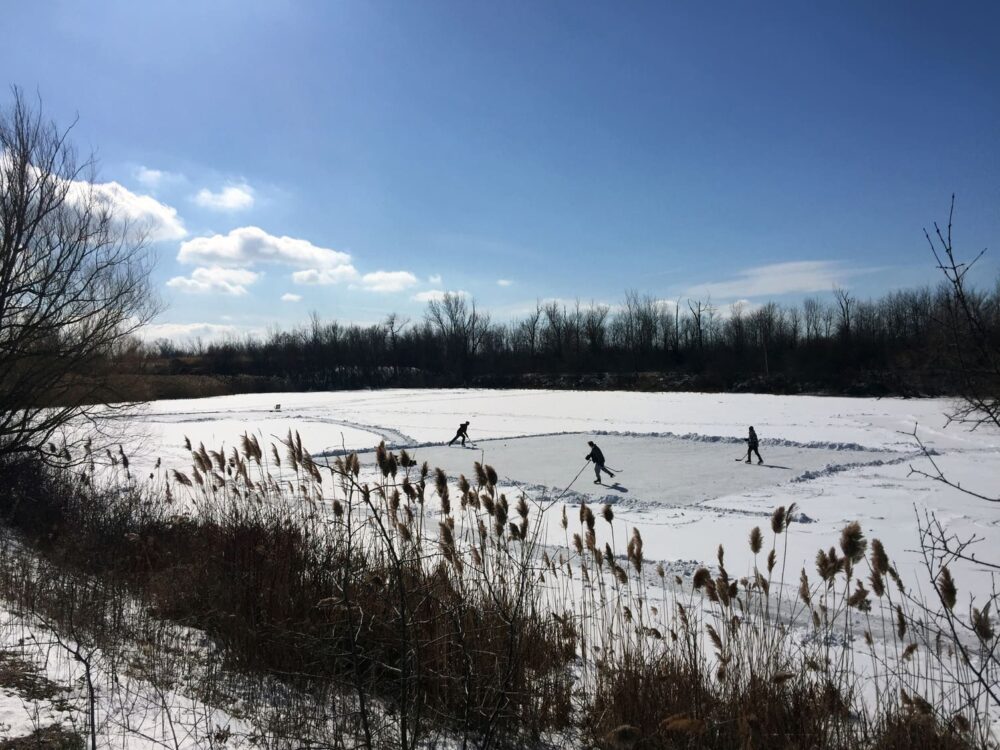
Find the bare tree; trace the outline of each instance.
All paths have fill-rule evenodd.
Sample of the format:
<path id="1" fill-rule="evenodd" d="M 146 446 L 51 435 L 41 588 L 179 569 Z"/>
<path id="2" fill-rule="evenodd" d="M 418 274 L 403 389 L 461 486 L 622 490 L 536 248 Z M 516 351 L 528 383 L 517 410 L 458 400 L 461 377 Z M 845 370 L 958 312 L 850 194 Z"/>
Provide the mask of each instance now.
<path id="1" fill-rule="evenodd" d="M 490 326 L 490 316 L 479 311 L 474 300 L 467 302 L 463 295 L 449 293 L 445 293 L 441 300 L 430 300 L 425 314 L 427 322 L 444 338 L 447 348 L 446 355 L 453 366 L 459 367 L 459 374 L 464 374 Z"/>
<path id="2" fill-rule="evenodd" d="M 849 291 L 840 287 L 834 287 L 833 293 L 838 307 L 840 317 L 839 326 L 840 334 L 847 339 L 851 338 L 855 302 L 855 298 L 851 295 Z"/>
<path id="3" fill-rule="evenodd" d="M 133 227 L 115 215 L 115 206 L 94 184 L 94 159 L 78 161 L 68 133 L 42 117 L 41 106 L 32 107 L 15 87 L 11 106 L 0 110 L 0 455 L 39 451 L 52 444 L 55 434 L 79 418 L 104 425 L 116 412 L 111 366 L 115 353 L 158 310 L 149 285 L 150 261 L 142 228 Z"/>
<path id="4" fill-rule="evenodd" d="M 982 715 L 989 715 L 988 705 L 995 711 L 1000 705 L 1000 632 L 996 626 L 996 615 L 1000 605 L 1000 564 L 988 547 L 983 557 L 978 546 L 984 539 L 978 536 L 960 537 L 932 512 L 925 512 L 918 520 L 920 547 L 925 574 L 933 584 L 934 600 L 910 599 L 916 606 L 916 621 L 929 633 L 948 636 L 950 645 L 960 653 L 966 671 L 953 680 L 965 703 L 978 709 Z M 967 274 L 985 251 L 980 252 L 971 262 L 961 262 L 955 255 L 952 241 L 953 195 L 945 231 L 935 222 L 933 236 L 925 229 L 925 234 L 940 271 L 945 275 L 948 295 L 944 321 L 951 347 L 952 371 L 962 386 L 962 403 L 948 416 L 949 420 L 972 429 L 1000 427 L 1000 365 L 994 331 L 985 323 L 981 300 L 968 286 Z M 937 481 L 976 499 L 1000 504 L 1000 498 L 992 488 L 977 491 L 946 474 L 914 429 L 913 437 L 929 464 L 930 470 L 909 467 L 911 473 Z M 957 587 L 950 568 L 960 561 L 990 581 L 990 589 L 969 597 L 967 607 L 960 606 Z"/>

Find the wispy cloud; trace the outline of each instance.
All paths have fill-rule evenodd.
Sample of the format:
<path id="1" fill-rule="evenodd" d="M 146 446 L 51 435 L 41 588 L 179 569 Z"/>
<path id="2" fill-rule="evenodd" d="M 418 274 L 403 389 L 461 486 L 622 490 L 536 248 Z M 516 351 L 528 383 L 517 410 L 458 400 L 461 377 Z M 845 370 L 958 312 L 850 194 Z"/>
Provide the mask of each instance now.
<path id="1" fill-rule="evenodd" d="M 295 303 L 302 301 L 302 296 L 297 294 L 291 293 L 286 293 L 281 296 L 281 301 Z"/>
<path id="2" fill-rule="evenodd" d="M 194 197 L 195 203 L 210 210 L 226 212 L 234 212 L 249 209 L 254 205 L 255 199 L 254 192 L 250 185 L 245 183 L 225 185 L 219 192 L 214 192 L 206 188 L 201 189 Z"/>
<path id="3" fill-rule="evenodd" d="M 340 266 L 318 269 L 310 269 L 293 272 L 291 276 L 293 282 L 302 285 L 331 285 L 358 280 L 359 274 L 351 264 L 345 264 Z"/>
<path id="4" fill-rule="evenodd" d="M 462 297 L 468 297 L 469 293 L 463 290 L 455 290 L 447 291 L 437 289 L 433 290 L 429 290 L 417 293 L 410 298 L 414 301 L 424 303 L 443 300 L 445 294 L 449 294 L 453 296 Z"/>
<path id="5" fill-rule="evenodd" d="M 413 274 L 406 271 L 380 271 L 363 274 L 360 280 L 360 286 L 365 289 L 374 292 L 387 293 L 403 291 L 417 284 L 419 279 Z"/>
<path id="6" fill-rule="evenodd" d="M 510 287 L 513 283 L 513 281 L 508 279 L 498 279 L 496 283 L 501 287 Z"/>
<path id="7" fill-rule="evenodd" d="M 170 279 L 166 284 L 169 288 L 174 288 L 187 293 L 216 293 L 237 296 L 241 296 L 247 293 L 247 287 L 258 280 L 260 274 L 244 269 L 236 269 L 214 266 L 195 268 L 189 277 L 178 276 Z"/>
<path id="8" fill-rule="evenodd" d="M 435 286 L 438 286 L 442 284 L 442 276 L 439 274 L 433 274 L 428 277 L 428 283 Z"/>
<path id="9" fill-rule="evenodd" d="M 868 269 L 849 268 L 836 261 L 791 261 L 746 269 L 738 272 L 732 279 L 693 286 L 685 294 L 690 297 L 712 297 L 717 299 L 750 298 L 796 293 L 807 293 L 831 290 L 835 286 L 844 284 L 851 277 L 872 271 Z"/>
<path id="10" fill-rule="evenodd" d="M 140 166 L 135 169 L 134 174 L 135 179 L 143 185 L 151 190 L 155 190 L 167 183 L 179 181 L 183 179 L 183 175 L 162 170 Z"/>
<path id="11" fill-rule="evenodd" d="M 263 329 L 259 328 L 203 322 L 193 323 L 170 323 L 148 324 L 139 330 L 139 334 L 144 340 L 153 341 L 159 339 L 169 339 L 177 341 L 188 341 L 199 339 L 206 341 L 217 341 L 244 335 L 259 335 L 263 333 Z"/>

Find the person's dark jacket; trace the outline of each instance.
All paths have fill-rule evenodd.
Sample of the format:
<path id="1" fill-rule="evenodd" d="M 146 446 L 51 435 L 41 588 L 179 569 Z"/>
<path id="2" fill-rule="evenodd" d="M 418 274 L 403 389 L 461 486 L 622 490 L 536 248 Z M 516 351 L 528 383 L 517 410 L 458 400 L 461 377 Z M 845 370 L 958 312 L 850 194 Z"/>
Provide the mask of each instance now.
<path id="1" fill-rule="evenodd" d="M 759 443 L 757 435 L 755 431 L 751 428 L 749 432 L 749 436 L 747 439 L 749 449 L 755 449 L 759 447 Z"/>
<path id="2" fill-rule="evenodd" d="M 597 445 L 593 445 L 591 450 L 589 454 L 584 458 L 587 460 L 592 460 L 596 464 L 605 464 L 605 458 L 601 450 Z"/>

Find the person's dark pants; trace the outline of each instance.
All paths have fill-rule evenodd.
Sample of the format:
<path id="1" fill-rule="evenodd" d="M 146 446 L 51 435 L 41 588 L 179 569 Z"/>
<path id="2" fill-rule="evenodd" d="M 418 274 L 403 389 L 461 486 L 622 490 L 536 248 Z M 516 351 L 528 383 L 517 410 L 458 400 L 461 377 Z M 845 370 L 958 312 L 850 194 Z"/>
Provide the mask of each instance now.
<path id="1" fill-rule="evenodd" d="M 462 446 L 464 447 L 467 435 L 459 431 L 452 439 L 448 444 L 449 446 L 453 444 L 456 440 L 461 439 Z"/>
<path id="2" fill-rule="evenodd" d="M 597 481 L 600 481 L 602 471 L 613 478 L 614 474 L 605 467 L 604 463 L 599 463 L 595 462 L 595 473 Z"/>
<path id="3" fill-rule="evenodd" d="M 763 463 L 763 460 L 760 454 L 757 446 L 753 446 L 748 449 L 746 463 L 751 463 L 751 455 L 756 454 L 759 463 Z"/>

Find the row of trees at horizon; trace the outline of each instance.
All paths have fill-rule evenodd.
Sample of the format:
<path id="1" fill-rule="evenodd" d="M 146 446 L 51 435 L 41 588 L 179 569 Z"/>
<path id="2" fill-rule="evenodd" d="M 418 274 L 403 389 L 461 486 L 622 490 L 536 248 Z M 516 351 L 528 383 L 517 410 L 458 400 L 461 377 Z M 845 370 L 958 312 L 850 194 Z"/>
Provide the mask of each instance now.
<path id="1" fill-rule="evenodd" d="M 845 289 L 833 289 L 832 300 L 813 296 L 794 306 L 770 302 L 751 308 L 738 304 L 721 309 L 702 299 L 671 303 L 630 290 L 619 306 L 541 301 L 529 313 L 510 321 L 495 321 L 469 298 L 450 294 L 429 303 L 423 319 L 412 321 L 394 314 L 375 325 L 342 324 L 312 315 L 309 324 L 290 330 L 275 330 L 263 337 L 233 337 L 217 342 L 182 345 L 166 340 L 157 341 L 146 356 L 171 361 L 173 368 L 223 375 L 258 375 L 306 381 L 322 388 L 343 384 L 345 371 L 373 386 L 400 381 L 401 376 L 420 372 L 436 383 L 460 384 L 483 378 L 530 374 L 682 372 L 698 375 L 723 388 L 753 378 L 783 378 L 833 387 L 862 372 L 929 373 L 949 367 L 954 299 L 947 285 L 894 291 L 874 300 L 861 300 Z M 970 293 L 975 311 L 992 341 L 1000 345 L 1000 278 L 991 289 Z"/>

